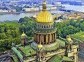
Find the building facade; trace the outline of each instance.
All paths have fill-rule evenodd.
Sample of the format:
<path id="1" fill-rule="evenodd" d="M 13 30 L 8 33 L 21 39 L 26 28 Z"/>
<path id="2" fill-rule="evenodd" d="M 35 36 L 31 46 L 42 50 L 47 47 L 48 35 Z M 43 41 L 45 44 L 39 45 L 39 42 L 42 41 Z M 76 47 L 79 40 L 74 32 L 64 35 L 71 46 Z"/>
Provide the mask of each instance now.
<path id="1" fill-rule="evenodd" d="M 26 35 L 25 33 L 22 34 L 21 39 L 21 45 L 17 46 L 13 46 L 12 48 L 12 52 L 13 51 L 15 56 L 17 56 L 19 60 L 18 62 L 78 62 L 78 44 L 75 43 L 73 39 L 69 36 L 68 35 L 66 39 L 58 38 L 57 39 L 56 32 L 57 28 L 56 30 L 54 19 L 52 15 L 48 10 L 47 12 L 46 1 L 44 0 L 42 5 L 42 9 L 37 15 L 35 19 L 36 19 L 35 24 L 34 35 L 34 39 L 32 40 L 33 41 L 27 44 L 23 44 L 25 43 Z"/>

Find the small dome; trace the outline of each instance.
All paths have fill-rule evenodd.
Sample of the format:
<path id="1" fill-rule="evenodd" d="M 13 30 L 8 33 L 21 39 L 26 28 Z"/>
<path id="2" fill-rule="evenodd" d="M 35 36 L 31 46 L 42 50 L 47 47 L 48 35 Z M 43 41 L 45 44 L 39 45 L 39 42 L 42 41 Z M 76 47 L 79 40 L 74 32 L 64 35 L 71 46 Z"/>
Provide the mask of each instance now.
<path id="1" fill-rule="evenodd" d="M 21 37 L 26 37 L 26 35 L 23 31 L 23 35 L 22 33 Z"/>
<path id="2" fill-rule="evenodd" d="M 70 36 L 67 36 L 67 40 L 71 45 L 73 42 L 73 41 Z"/>
<path id="3" fill-rule="evenodd" d="M 53 19 L 53 17 L 51 13 L 46 10 L 47 11 L 41 11 L 36 17 L 36 21 L 42 23 L 50 23 L 54 22 Z"/>
<path id="4" fill-rule="evenodd" d="M 43 47 L 40 43 L 37 47 L 40 49 Z"/>
<path id="5" fill-rule="evenodd" d="M 69 42 L 73 40 L 71 38 L 67 38 L 67 39 Z"/>

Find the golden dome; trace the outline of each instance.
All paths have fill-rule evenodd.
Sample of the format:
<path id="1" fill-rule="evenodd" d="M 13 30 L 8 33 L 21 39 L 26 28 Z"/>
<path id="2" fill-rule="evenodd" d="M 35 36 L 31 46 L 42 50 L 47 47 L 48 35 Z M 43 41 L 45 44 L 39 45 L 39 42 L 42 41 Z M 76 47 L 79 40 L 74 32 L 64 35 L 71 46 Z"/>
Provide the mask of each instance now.
<path id="1" fill-rule="evenodd" d="M 37 15 L 36 20 L 38 22 L 46 22 L 44 23 L 51 22 L 49 23 L 53 22 L 53 17 L 51 13 L 46 10 L 47 11 L 42 11 Z"/>
<path id="2" fill-rule="evenodd" d="M 37 47 L 40 49 L 43 47 L 40 43 Z"/>
<path id="3" fill-rule="evenodd" d="M 26 35 L 23 31 L 23 35 L 22 33 L 21 37 L 26 37 Z"/>
<path id="4" fill-rule="evenodd" d="M 53 17 L 51 13 L 46 10 L 47 6 L 46 8 L 46 0 L 44 0 L 43 3 L 42 7 L 42 11 L 36 16 L 36 20 L 37 22 L 46 23 L 48 22 L 49 23 L 53 22 Z"/>

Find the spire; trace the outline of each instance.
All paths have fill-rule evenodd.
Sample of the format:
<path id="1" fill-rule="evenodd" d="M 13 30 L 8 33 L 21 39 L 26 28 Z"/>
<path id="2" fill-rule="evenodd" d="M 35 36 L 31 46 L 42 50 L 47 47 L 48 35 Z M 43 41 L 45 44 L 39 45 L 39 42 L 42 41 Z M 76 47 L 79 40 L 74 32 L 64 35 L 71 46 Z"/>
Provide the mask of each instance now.
<path id="1" fill-rule="evenodd" d="M 44 12 L 46 9 L 46 0 L 43 0 L 42 9 Z"/>

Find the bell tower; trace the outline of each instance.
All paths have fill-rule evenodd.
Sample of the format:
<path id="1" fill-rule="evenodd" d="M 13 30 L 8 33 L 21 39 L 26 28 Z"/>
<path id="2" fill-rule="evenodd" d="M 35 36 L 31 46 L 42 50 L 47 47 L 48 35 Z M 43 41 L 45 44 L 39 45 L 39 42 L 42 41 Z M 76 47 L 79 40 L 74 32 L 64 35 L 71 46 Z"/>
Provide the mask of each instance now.
<path id="1" fill-rule="evenodd" d="M 21 36 L 21 45 L 24 46 L 26 45 L 27 41 L 27 36 L 23 31 L 23 34 Z"/>

